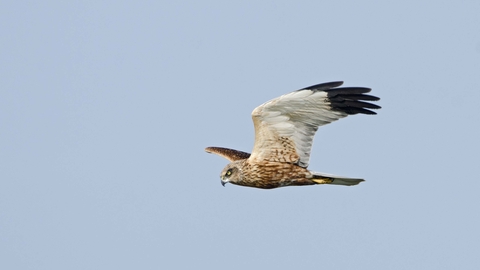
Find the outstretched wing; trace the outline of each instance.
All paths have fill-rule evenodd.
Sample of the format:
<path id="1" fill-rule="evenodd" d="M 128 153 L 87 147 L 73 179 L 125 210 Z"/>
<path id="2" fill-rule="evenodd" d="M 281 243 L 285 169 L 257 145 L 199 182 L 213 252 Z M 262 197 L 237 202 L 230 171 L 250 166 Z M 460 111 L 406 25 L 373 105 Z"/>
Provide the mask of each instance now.
<path id="1" fill-rule="evenodd" d="M 331 82 L 312 86 L 293 92 L 289 93 L 267 102 L 254 109 L 252 116 L 255 128 L 255 144 L 250 159 L 257 161 L 263 160 L 293 163 L 306 168 L 309 163 L 310 153 L 315 133 L 319 126 L 325 125 L 351 114 L 377 114 L 369 109 L 378 109 L 382 107 L 363 101 L 377 101 L 378 97 L 366 95 L 372 89 L 360 87 L 348 87 L 336 88 L 344 82 Z"/>
<path id="2" fill-rule="evenodd" d="M 237 160 L 246 159 L 250 157 L 250 154 L 248 153 L 232 149 L 225 148 L 219 147 L 209 147 L 205 148 L 205 152 L 216 154 L 221 156 L 227 159 L 232 162 Z"/>

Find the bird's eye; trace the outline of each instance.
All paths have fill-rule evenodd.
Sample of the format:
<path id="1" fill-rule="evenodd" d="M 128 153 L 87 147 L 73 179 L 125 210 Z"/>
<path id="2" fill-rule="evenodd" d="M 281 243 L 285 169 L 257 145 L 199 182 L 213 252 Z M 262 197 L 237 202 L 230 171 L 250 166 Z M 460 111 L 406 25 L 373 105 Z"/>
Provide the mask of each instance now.
<path id="1" fill-rule="evenodd" d="M 230 169 L 226 172 L 226 176 L 230 176 L 232 173 L 232 169 Z"/>

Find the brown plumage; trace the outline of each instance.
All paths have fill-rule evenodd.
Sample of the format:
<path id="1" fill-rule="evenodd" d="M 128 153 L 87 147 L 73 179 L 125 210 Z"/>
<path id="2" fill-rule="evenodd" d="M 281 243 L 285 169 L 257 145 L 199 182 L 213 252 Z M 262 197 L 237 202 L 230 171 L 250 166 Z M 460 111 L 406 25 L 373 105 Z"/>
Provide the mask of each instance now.
<path id="1" fill-rule="evenodd" d="M 252 154 L 232 149 L 217 147 L 206 147 L 207 152 L 217 154 L 231 161 L 223 170 L 220 176 L 223 185 L 230 183 L 245 186 L 268 189 L 286 186 L 293 186 L 323 184 L 355 185 L 365 180 L 362 179 L 343 177 L 313 172 L 307 169 L 314 135 L 318 127 L 337 120 L 351 114 L 375 114 L 371 109 L 379 109 L 380 106 L 366 102 L 379 100 L 379 98 L 364 94 L 370 92 L 370 88 L 354 87 L 334 88 L 339 86 L 344 82 L 332 82 L 308 87 L 282 96 L 267 102 L 254 109 L 252 116 L 255 128 L 255 142 Z"/>

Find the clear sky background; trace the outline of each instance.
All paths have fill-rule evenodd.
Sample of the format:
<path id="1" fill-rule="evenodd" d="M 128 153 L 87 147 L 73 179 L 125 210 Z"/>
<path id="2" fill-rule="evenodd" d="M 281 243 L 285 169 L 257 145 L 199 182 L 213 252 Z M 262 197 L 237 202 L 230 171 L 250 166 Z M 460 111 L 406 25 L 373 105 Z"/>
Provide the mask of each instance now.
<path id="1" fill-rule="evenodd" d="M 480 269 L 480 1 L 53 1 L 2 1 L 0 7 L 0 269 Z M 355 115 L 321 128 L 315 137 L 310 166 L 312 170 L 367 179 L 360 186 L 313 186 L 263 190 L 220 184 L 219 174 L 228 161 L 204 152 L 205 146 L 223 146 L 251 152 L 254 134 L 250 113 L 255 107 L 272 98 L 309 85 L 336 80 L 344 80 L 346 86 L 370 86 L 383 107 L 376 116 Z"/>

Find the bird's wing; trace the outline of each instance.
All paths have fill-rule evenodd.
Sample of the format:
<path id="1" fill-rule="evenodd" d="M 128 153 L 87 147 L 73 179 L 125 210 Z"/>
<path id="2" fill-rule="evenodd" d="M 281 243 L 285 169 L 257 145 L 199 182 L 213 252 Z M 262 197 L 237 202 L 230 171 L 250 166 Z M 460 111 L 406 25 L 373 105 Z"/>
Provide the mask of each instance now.
<path id="1" fill-rule="evenodd" d="M 246 159 L 250 157 L 250 154 L 248 153 L 232 149 L 225 148 L 219 147 L 208 147 L 204 149 L 206 152 L 216 154 L 225 158 L 232 162 L 237 160 Z"/>
<path id="2" fill-rule="evenodd" d="M 380 100 L 377 96 L 365 95 L 372 89 L 360 87 L 348 87 L 336 88 L 344 82 L 332 82 L 310 86 L 284 95 L 263 104 L 254 109 L 252 114 L 255 130 L 255 144 L 249 160 L 255 161 L 266 160 L 272 161 L 293 163 L 306 168 L 309 163 L 310 153 L 315 133 L 319 126 L 325 125 L 351 114 L 377 114 L 369 109 L 379 109 L 380 106 L 366 102 Z"/>

